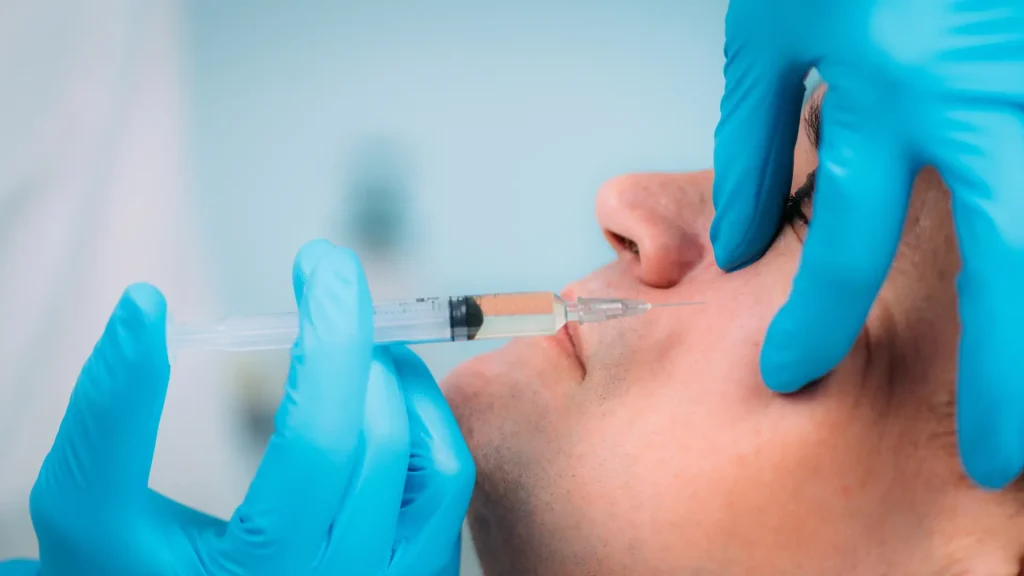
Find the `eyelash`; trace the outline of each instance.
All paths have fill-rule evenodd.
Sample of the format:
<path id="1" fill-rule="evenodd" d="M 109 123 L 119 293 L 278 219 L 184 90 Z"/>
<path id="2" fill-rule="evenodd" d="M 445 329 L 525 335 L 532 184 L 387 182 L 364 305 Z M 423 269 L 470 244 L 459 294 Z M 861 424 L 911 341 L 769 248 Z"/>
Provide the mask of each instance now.
<path id="1" fill-rule="evenodd" d="M 816 171 L 812 171 L 808 174 L 804 183 L 787 199 L 783 215 L 783 224 L 791 224 L 798 220 L 806 225 L 810 222 L 803 208 L 804 204 L 809 201 L 814 192 Z"/>

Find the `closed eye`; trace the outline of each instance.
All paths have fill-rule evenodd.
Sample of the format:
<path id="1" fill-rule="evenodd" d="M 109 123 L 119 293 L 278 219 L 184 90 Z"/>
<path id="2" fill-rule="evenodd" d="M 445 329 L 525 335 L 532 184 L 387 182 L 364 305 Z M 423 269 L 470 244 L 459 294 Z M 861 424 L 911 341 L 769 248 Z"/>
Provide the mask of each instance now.
<path id="1" fill-rule="evenodd" d="M 807 176 L 804 183 L 788 197 L 784 211 L 783 224 L 792 224 L 798 221 L 805 225 L 809 224 L 809 219 L 805 210 L 811 203 L 815 189 L 816 170 L 812 170 Z M 819 91 L 811 97 L 803 112 L 803 126 L 808 139 L 815 149 L 819 149 L 821 134 L 821 107 L 824 91 Z"/>
<path id="2" fill-rule="evenodd" d="M 809 219 L 804 209 L 810 202 L 815 189 L 815 184 L 816 170 L 809 173 L 805 181 L 787 200 L 784 213 L 784 220 L 788 223 L 793 223 L 799 220 L 805 225 L 809 224 Z"/>

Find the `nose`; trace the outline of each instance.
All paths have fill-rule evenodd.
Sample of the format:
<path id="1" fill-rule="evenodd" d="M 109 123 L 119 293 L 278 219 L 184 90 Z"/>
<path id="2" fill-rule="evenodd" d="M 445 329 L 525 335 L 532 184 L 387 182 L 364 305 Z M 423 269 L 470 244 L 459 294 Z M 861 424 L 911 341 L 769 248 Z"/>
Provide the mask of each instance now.
<path id="1" fill-rule="evenodd" d="M 639 280 L 649 286 L 656 288 L 670 288 L 678 284 L 691 271 L 711 255 L 709 231 L 713 213 L 713 207 L 711 195 L 713 176 L 711 171 L 677 174 L 642 174 L 619 177 L 605 184 L 599 192 L 597 202 L 597 218 L 609 243 L 621 259 L 636 260 Z"/>

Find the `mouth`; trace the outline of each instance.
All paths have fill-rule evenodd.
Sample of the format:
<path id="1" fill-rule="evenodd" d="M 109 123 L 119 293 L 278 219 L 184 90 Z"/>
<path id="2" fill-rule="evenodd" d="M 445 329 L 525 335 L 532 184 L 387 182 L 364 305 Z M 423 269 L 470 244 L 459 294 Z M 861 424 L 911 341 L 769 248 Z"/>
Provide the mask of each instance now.
<path id="1" fill-rule="evenodd" d="M 586 373 L 586 366 L 583 360 L 582 351 L 579 338 L 578 327 L 575 323 L 570 322 L 565 325 L 554 335 L 550 337 L 555 345 L 568 357 L 576 363 L 584 374 Z"/>
<path id="2" fill-rule="evenodd" d="M 583 358 L 583 350 L 579 330 L 579 325 L 575 322 L 567 322 L 552 338 L 557 346 L 571 359 L 576 363 L 583 375 L 586 375 L 586 365 Z M 576 299 L 575 291 L 570 287 L 566 287 L 560 294 L 561 298 L 567 302 Z"/>

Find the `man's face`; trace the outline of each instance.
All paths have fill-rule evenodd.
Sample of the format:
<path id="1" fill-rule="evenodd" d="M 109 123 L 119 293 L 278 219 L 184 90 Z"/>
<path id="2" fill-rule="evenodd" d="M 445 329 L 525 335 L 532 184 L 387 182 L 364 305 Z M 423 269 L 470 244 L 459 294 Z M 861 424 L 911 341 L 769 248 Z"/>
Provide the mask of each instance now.
<path id="1" fill-rule="evenodd" d="M 950 406 L 957 330 L 952 279 L 957 266 L 943 190 L 934 174 L 921 176 L 914 189 L 929 188 L 930 198 L 915 202 L 898 260 L 855 348 L 833 374 L 798 395 L 779 396 L 766 389 L 759 376 L 758 357 L 766 328 L 786 297 L 798 265 L 806 228 L 799 218 L 781 224 L 778 236 L 762 260 L 729 275 L 716 267 L 708 237 L 713 213 L 711 171 L 676 175 L 632 175 L 605 184 L 597 199 L 598 220 L 619 258 L 563 290 L 566 300 L 580 296 L 641 298 L 650 302 L 705 301 L 703 306 L 656 309 L 641 317 L 570 328 L 575 354 L 562 337 L 522 339 L 462 365 L 442 383 L 477 462 L 478 482 L 469 517 L 482 562 L 489 575 L 510 574 L 927 574 L 944 556 L 933 552 L 939 542 L 1006 527 L 974 518 L 995 505 L 995 497 L 978 493 L 960 480 L 954 449 L 939 444 L 954 442 Z M 814 98 L 796 149 L 793 188 L 798 190 L 817 165 Z M 971 512 L 955 513 L 969 499 Z M 813 219 L 810 200 L 802 210 Z"/>

